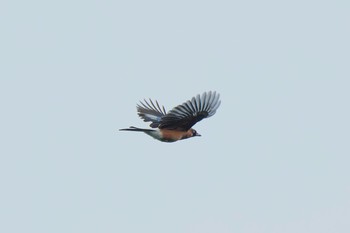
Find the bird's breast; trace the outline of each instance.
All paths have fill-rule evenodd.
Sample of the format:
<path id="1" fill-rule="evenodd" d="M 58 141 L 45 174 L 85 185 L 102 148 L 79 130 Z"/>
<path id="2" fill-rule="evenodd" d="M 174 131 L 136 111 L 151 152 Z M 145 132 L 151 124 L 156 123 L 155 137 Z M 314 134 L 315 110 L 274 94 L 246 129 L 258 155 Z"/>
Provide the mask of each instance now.
<path id="1" fill-rule="evenodd" d="M 186 138 L 190 137 L 189 132 L 187 131 L 181 131 L 173 130 L 161 129 L 160 131 L 163 141 L 172 142 Z"/>

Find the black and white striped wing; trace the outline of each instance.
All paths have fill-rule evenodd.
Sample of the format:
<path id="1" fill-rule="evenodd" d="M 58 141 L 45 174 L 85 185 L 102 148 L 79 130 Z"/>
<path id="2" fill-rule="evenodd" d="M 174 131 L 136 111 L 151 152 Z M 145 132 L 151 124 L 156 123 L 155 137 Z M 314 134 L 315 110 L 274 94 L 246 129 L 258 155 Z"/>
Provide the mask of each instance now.
<path id="1" fill-rule="evenodd" d="M 161 129 L 169 129 L 186 131 L 190 129 L 194 125 L 198 122 L 205 118 L 213 116 L 222 102 L 219 100 L 220 94 L 215 92 L 210 92 L 206 92 L 201 95 L 202 96 L 198 95 L 190 100 L 182 104 L 177 106 L 170 111 L 166 115 L 161 118 L 160 123 L 158 127 Z"/>
<path id="2" fill-rule="evenodd" d="M 140 105 L 137 105 L 137 111 L 139 116 L 146 122 L 152 122 L 149 127 L 156 128 L 159 126 L 162 118 L 163 117 L 166 115 L 166 111 L 163 105 L 162 107 L 162 109 L 156 100 L 155 102 L 156 104 L 153 103 L 151 99 L 149 99 L 149 104 L 145 99 L 143 104 L 143 102 L 140 102 Z"/>

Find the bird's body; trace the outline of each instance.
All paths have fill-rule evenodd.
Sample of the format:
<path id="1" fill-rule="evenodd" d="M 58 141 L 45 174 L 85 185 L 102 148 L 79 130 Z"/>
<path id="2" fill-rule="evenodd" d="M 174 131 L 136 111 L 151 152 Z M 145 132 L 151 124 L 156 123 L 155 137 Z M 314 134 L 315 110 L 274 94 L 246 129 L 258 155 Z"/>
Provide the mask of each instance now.
<path id="1" fill-rule="evenodd" d="M 122 129 L 120 130 L 129 131 L 136 131 L 143 132 L 152 137 L 158 140 L 165 142 L 173 142 L 191 137 L 193 136 L 192 129 L 187 131 L 170 130 L 164 129 L 158 129 L 154 130 L 150 129 L 144 129 L 133 127 L 131 127 L 126 129 Z M 197 135 L 195 136 L 199 136 L 201 135 Z"/>
<path id="2" fill-rule="evenodd" d="M 202 93 L 202 96 L 198 95 L 190 100 L 174 108 L 166 114 L 165 107 L 161 108 L 156 100 L 156 106 L 151 99 L 149 104 L 146 100 L 142 104 L 137 106 L 138 115 L 146 122 L 151 122 L 150 127 L 158 129 L 143 129 L 132 126 L 126 129 L 119 129 L 125 131 L 134 131 L 143 132 L 158 140 L 165 142 L 172 142 L 196 136 L 201 136 L 191 127 L 199 121 L 210 116 L 214 115 L 221 102 L 219 99 L 219 95 L 214 92 Z"/>

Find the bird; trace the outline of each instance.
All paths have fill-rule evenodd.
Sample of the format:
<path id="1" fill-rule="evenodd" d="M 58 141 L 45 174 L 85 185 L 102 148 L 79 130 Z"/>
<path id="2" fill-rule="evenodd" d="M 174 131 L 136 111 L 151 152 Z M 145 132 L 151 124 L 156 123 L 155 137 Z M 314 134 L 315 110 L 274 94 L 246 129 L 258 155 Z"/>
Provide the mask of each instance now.
<path id="1" fill-rule="evenodd" d="M 120 131 L 127 131 L 142 132 L 162 142 L 173 142 L 197 136 L 201 136 L 192 126 L 203 119 L 213 116 L 221 103 L 220 94 L 215 92 L 209 91 L 210 92 L 205 92 L 201 95 L 197 95 L 191 99 L 175 107 L 168 112 L 167 113 L 163 105 L 161 108 L 158 101 L 153 102 L 151 99 L 142 101 L 136 106 L 138 115 L 145 122 L 151 122 L 150 127 L 153 129 L 145 129 L 132 126 L 124 129 L 120 129 Z"/>

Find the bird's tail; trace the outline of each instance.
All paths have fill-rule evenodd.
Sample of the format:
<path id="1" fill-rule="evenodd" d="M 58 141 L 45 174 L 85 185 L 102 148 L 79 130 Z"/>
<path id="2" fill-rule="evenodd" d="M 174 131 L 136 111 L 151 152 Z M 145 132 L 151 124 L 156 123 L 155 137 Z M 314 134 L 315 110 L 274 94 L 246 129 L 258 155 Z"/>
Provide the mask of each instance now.
<path id="1" fill-rule="evenodd" d="M 129 128 L 123 129 L 118 129 L 121 131 L 131 131 L 146 132 L 151 132 L 156 130 L 148 129 L 143 129 L 131 126 Z"/>

